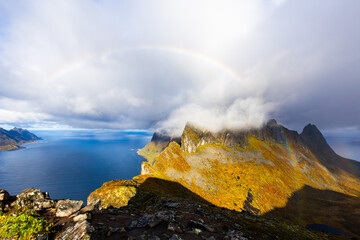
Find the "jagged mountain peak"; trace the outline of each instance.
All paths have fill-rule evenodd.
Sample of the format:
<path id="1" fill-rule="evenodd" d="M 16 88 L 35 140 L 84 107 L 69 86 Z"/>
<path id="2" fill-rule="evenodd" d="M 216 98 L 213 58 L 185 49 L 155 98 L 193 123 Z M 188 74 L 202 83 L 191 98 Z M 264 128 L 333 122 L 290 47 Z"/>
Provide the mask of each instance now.
<path id="1" fill-rule="evenodd" d="M 317 127 L 312 124 L 307 125 L 301 133 L 288 129 L 272 119 L 258 128 L 235 130 L 229 129 L 217 132 L 204 131 L 190 124 L 186 125 L 181 138 L 181 146 L 174 143 L 170 144 L 166 147 L 150 148 L 155 143 L 149 143 L 140 153 L 150 161 L 144 165 L 147 171 L 142 171 L 143 174 L 151 174 L 178 182 L 205 199 L 215 205 L 239 211 L 249 211 L 255 214 L 262 214 L 285 206 L 291 196 L 307 185 L 320 190 L 330 190 L 344 194 L 355 196 L 360 196 L 360 163 L 343 158 L 334 153 Z M 327 215 L 328 207 L 319 211 L 317 203 L 309 202 L 306 210 L 317 216 L 321 214 Z M 293 212 L 298 210 L 299 201 L 290 208 Z M 325 218 L 323 224 L 333 223 L 332 218 Z M 313 221 L 305 218 L 304 222 Z M 309 201 L 313 201 L 312 194 Z"/>
<path id="2" fill-rule="evenodd" d="M 276 120 L 274 119 L 270 119 L 270 121 L 269 119 L 266 125 L 266 126 L 271 127 L 279 127 L 279 126 Z"/>
<path id="3" fill-rule="evenodd" d="M 300 135 L 311 149 L 316 152 L 319 152 L 324 154 L 329 155 L 329 154 L 334 155 L 335 153 L 328 144 L 325 138 L 317 127 L 313 124 L 309 124 L 305 126 L 301 134 Z"/>
<path id="4" fill-rule="evenodd" d="M 310 123 L 308 124 L 304 127 L 302 132 L 301 135 L 306 136 L 310 136 L 310 135 L 314 137 L 316 136 L 320 137 L 319 136 L 323 137 L 319 129 L 318 129 L 316 125 Z"/>
<path id="5" fill-rule="evenodd" d="M 185 152 L 189 152 L 196 151 L 197 147 L 208 144 L 222 144 L 228 147 L 235 147 L 233 146 L 245 147 L 248 145 L 248 141 L 250 137 L 254 137 L 264 141 L 268 141 L 283 144 L 297 144 L 303 145 L 305 144 L 303 140 L 297 131 L 287 129 L 287 128 L 277 123 L 276 119 L 271 119 L 266 123 L 259 127 L 255 127 L 244 129 L 227 129 L 217 132 L 211 132 L 205 129 L 202 129 L 193 125 L 193 124 L 188 123 L 185 127 L 184 131 L 181 138 L 182 139 L 181 144 L 182 148 Z"/>
<path id="6" fill-rule="evenodd" d="M 14 128 L 8 131 L 4 129 L 0 128 L 0 146 L 12 145 L 21 144 L 33 141 L 39 140 L 42 139 L 38 137 L 34 134 L 25 129 L 18 128 Z"/>

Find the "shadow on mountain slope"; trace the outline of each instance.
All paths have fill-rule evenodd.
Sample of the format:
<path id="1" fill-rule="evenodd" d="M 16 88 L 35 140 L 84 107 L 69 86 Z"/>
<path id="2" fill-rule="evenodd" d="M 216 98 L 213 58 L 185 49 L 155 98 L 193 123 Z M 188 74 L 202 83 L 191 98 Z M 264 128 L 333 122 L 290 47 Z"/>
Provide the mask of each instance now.
<path id="1" fill-rule="evenodd" d="M 324 234 L 310 231 L 305 228 L 290 222 L 285 222 L 279 221 L 270 217 L 253 215 L 248 212 L 238 212 L 224 208 L 218 207 L 208 202 L 179 183 L 163 179 L 153 177 L 149 177 L 145 179 L 137 179 L 136 192 L 122 207 L 118 208 L 108 204 L 107 208 L 93 214 L 90 223 L 95 229 L 95 233 L 94 231 L 91 239 L 168 239 L 175 233 L 182 239 L 186 240 L 207 239 L 211 238 L 220 239 L 240 239 L 240 235 L 247 239 L 262 239 L 266 240 L 279 239 L 296 239 L 303 240 L 312 239 L 316 240 L 335 239 L 346 239 L 342 237 L 330 236 Z M 116 191 L 116 188 L 126 187 L 126 185 L 133 187 L 129 182 L 119 180 L 107 183 L 101 188 L 97 190 L 96 195 L 103 198 L 105 193 L 109 194 L 108 189 L 112 184 L 112 191 Z M 147 238 L 147 234 L 155 235 L 159 238 Z M 238 234 L 238 238 L 232 238 L 229 234 Z M 125 226 L 125 230 L 122 231 L 118 230 Z M 200 229 L 197 234 L 195 228 Z"/>
<path id="2" fill-rule="evenodd" d="M 177 200 L 187 200 L 204 204 L 209 205 L 213 205 L 195 193 L 191 191 L 182 185 L 176 182 L 166 180 L 158 178 L 149 177 L 139 186 L 137 188 L 136 194 L 129 200 L 129 204 L 135 205 L 141 208 L 145 208 L 154 204 L 162 198 L 168 199 L 176 201 Z"/>
<path id="3" fill-rule="evenodd" d="M 325 138 L 316 126 L 309 123 L 303 130 L 300 136 L 306 143 L 311 150 L 324 166 L 329 170 L 334 173 L 338 173 L 340 168 L 341 169 L 349 173 L 358 178 L 360 178 L 360 162 L 353 160 L 344 158 L 340 156 L 330 147 Z"/>
<path id="4" fill-rule="evenodd" d="M 303 188 L 293 193 L 291 197 L 289 198 L 286 206 L 282 208 L 276 208 L 265 214 L 263 216 L 281 218 L 291 222 L 305 226 L 311 224 L 324 224 L 341 230 L 350 235 L 360 239 L 360 198 L 343 194 L 329 190 L 321 190 L 305 185 Z"/>

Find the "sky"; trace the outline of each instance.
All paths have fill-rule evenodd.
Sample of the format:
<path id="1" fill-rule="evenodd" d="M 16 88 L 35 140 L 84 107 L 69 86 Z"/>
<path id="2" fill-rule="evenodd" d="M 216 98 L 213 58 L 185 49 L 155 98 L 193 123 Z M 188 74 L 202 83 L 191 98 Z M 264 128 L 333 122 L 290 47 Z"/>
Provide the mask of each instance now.
<path id="1" fill-rule="evenodd" d="M 360 61 L 360 0 L 253 0 L 249 1 L 235 0 L 151 0 L 102 0 L 29 0 L 13 1 L 0 0 L 0 126 L 7 127 L 15 126 L 39 129 L 82 128 L 137 129 L 183 129 L 187 120 L 214 131 L 226 128 L 241 128 L 258 126 L 272 117 L 289 128 L 300 129 L 308 123 L 314 123 L 321 129 L 360 129 L 360 69 L 358 65 Z"/>

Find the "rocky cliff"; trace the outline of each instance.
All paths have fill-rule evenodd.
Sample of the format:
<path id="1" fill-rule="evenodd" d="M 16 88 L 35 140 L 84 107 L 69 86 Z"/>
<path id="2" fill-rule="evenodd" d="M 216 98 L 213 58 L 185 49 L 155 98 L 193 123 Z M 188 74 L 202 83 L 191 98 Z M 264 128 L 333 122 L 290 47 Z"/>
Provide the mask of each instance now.
<path id="1" fill-rule="evenodd" d="M 153 141 L 138 152 L 149 161 L 143 163 L 141 180 L 152 177 L 176 182 L 213 205 L 240 212 L 246 212 L 257 215 L 276 214 L 288 220 L 286 213 L 297 212 L 288 208 L 306 204 L 306 208 L 300 208 L 305 212 L 298 212 L 298 217 L 289 219 L 293 222 L 304 225 L 318 223 L 338 228 L 350 235 L 360 237 L 360 231 L 348 222 L 349 214 L 335 210 L 344 206 L 344 202 L 350 205 L 353 210 L 350 218 L 360 225 L 360 192 L 359 163 L 339 156 L 332 150 L 319 130 L 313 125 L 306 126 L 301 134 L 287 128 L 279 124 L 273 119 L 259 128 L 240 130 L 225 130 L 215 133 L 195 126 L 191 124 L 186 125 L 180 140 L 173 141 L 171 137 L 161 134 L 154 134 Z M 115 206 L 126 206 L 125 202 L 114 199 L 107 201 L 107 197 L 127 184 L 119 182 L 115 183 L 110 182 L 92 193 L 88 199 L 105 199 L 104 207 Z M 310 188 L 316 190 L 307 192 L 317 192 L 316 196 L 308 197 L 306 203 L 301 201 L 301 193 Z M 320 192 L 329 190 L 339 194 L 323 194 L 330 197 L 326 200 L 322 199 Z M 277 209 L 287 209 L 287 211 L 277 211 Z M 341 198 L 338 196 L 350 196 Z"/>
<path id="2" fill-rule="evenodd" d="M 321 190 L 330 190 L 357 198 L 360 194 L 360 163 L 338 156 L 330 147 L 321 133 L 316 126 L 310 124 L 306 126 L 301 134 L 286 128 L 273 120 L 271 120 L 260 128 L 241 130 L 225 130 L 215 133 L 187 124 L 182 134 L 180 144 L 171 143 L 151 161 L 150 167 L 155 171 L 164 175 L 171 180 L 176 181 L 215 205 L 238 211 L 247 211 L 257 214 L 265 214 L 270 211 L 285 207 L 294 193 L 306 186 Z M 346 221 L 332 221 L 336 216 L 320 221 L 331 224 L 351 232 L 347 227 Z M 315 205 L 308 203 L 308 210 L 315 209 Z M 360 224 L 360 214 L 354 213 L 358 215 L 357 220 Z M 323 207 L 324 214 L 328 208 Z M 359 237 L 360 232 L 356 231 Z"/>

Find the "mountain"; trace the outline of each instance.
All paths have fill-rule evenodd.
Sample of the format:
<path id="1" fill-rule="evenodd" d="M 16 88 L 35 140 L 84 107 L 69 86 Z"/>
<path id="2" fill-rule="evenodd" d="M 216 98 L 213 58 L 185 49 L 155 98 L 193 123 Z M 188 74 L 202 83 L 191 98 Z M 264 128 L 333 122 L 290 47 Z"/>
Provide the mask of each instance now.
<path id="1" fill-rule="evenodd" d="M 300 134 L 279 124 L 273 119 L 259 128 L 236 130 L 225 130 L 215 133 L 187 123 L 180 139 L 167 136 L 163 133 L 155 133 L 151 142 L 138 152 L 149 160 L 142 163 L 142 175 L 126 181 L 122 180 L 107 183 L 89 195 L 88 202 L 93 202 L 100 198 L 103 207 L 120 207 L 126 205 L 131 198 L 135 195 L 139 186 L 150 177 L 171 181 L 175 181 L 210 203 L 216 206 L 240 212 L 247 212 L 257 215 L 266 215 L 279 217 L 297 224 L 305 225 L 312 224 L 323 224 L 340 229 L 348 235 L 360 237 L 360 231 L 357 227 L 360 223 L 360 163 L 338 156 L 331 148 L 316 126 L 308 124 Z M 338 209 L 353 209 L 350 213 Z"/>
<path id="2" fill-rule="evenodd" d="M 41 139 L 34 134 L 25 129 L 18 128 L 14 128 L 8 131 L 2 128 L 0 128 L 0 150 L 9 150 L 21 148 L 22 147 L 16 146 L 18 145 L 36 141 Z"/>

